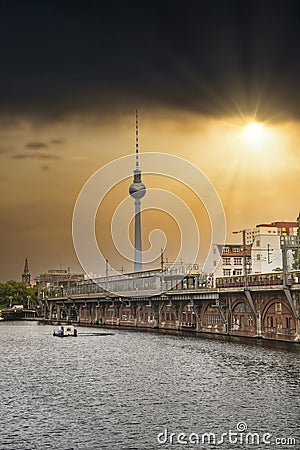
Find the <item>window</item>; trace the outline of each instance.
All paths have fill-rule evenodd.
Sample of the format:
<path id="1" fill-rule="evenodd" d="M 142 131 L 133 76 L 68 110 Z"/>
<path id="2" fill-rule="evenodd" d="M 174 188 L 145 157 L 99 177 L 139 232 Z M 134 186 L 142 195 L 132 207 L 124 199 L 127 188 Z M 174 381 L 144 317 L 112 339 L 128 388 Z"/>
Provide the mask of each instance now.
<path id="1" fill-rule="evenodd" d="M 248 325 L 251 326 L 253 325 L 253 316 L 252 315 L 248 315 Z"/>
<path id="2" fill-rule="evenodd" d="M 240 328 L 243 329 L 244 329 L 244 315 L 240 315 Z"/>
<path id="3" fill-rule="evenodd" d="M 250 307 L 246 304 L 243 302 L 238 303 L 235 307 L 234 306 L 233 313 L 246 312 L 251 312 Z"/>
<path id="4" fill-rule="evenodd" d="M 242 274 L 242 269 L 236 269 L 233 271 L 233 275 L 241 276 Z"/>
<path id="5" fill-rule="evenodd" d="M 256 242 L 256 246 L 259 247 L 260 247 L 260 240 L 257 240 Z"/>
<path id="6" fill-rule="evenodd" d="M 275 303 L 275 312 L 281 312 L 282 310 L 282 304 L 280 303 Z"/>
<path id="7" fill-rule="evenodd" d="M 230 276 L 231 274 L 231 270 L 229 269 L 223 269 L 223 276 Z"/>
<path id="8" fill-rule="evenodd" d="M 231 258 L 229 257 L 223 257 L 223 265 L 230 265 L 231 261 Z"/>
<path id="9" fill-rule="evenodd" d="M 223 249 L 223 253 L 226 253 L 224 254 L 229 253 L 229 247 L 224 247 Z"/>
<path id="10" fill-rule="evenodd" d="M 206 326 L 207 325 L 214 325 L 223 323 L 222 316 L 221 318 L 220 314 L 206 314 L 205 319 Z"/>
<path id="11" fill-rule="evenodd" d="M 242 258 L 240 257 L 235 257 L 234 260 L 234 265 L 241 265 L 242 263 Z"/>
<path id="12" fill-rule="evenodd" d="M 260 261 L 261 257 L 261 255 L 259 254 L 257 254 L 257 261 Z"/>
<path id="13" fill-rule="evenodd" d="M 240 247 L 232 247 L 232 252 L 235 253 L 240 253 L 241 250 Z"/>

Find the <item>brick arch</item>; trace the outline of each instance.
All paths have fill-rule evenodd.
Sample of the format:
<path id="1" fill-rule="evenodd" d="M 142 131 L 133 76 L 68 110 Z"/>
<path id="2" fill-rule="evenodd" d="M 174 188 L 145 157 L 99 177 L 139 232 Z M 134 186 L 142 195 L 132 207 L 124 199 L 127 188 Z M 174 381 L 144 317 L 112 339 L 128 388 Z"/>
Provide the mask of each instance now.
<path id="1" fill-rule="evenodd" d="M 296 326 L 296 321 L 293 313 L 286 299 L 282 298 L 273 298 L 265 303 L 262 313 L 262 333 L 263 337 L 276 339 L 293 340 L 297 337 Z"/>
<path id="2" fill-rule="evenodd" d="M 69 316 L 71 317 L 69 317 L 71 321 L 77 321 L 78 319 L 78 307 L 74 304 L 72 305 L 70 305 Z"/>
<path id="3" fill-rule="evenodd" d="M 225 327 L 223 318 L 218 307 L 213 307 L 211 302 L 209 302 L 204 305 L 203 306 L 201 310 L 201 316 L 202 331 L 213 332 L 223 332 L 225 331 Z"/>
<path id="4" fill-rule="evenodd" d="M 119 304 L 115 304 L 114 310 L 114 314 L 123 322 L 127 323 L 133 321 L 135 316 L 134 315 L 133 306 L 130 301 L 126 301 L 125 304 L 123 302 L 120 306 Z"/>
<path id="5" fill-rule="evenodd" d="M 151 302 L 146 304 L 144 303 L 140 304 L 138 308 L 137 309 L 137 316 L 139 324 L 138 326 L 145 327 L 153 327 L 153 326 L 155 322 L 155 318 L 152 305 Z"/>
<path id="6" fill-rule="evenodd" d="M 235 300 L 232 304 L 232 312 L 236 309 L 238 305 L 242 304 L 245 305 L 246 309 L 245 307 L 245 312 L 253 312 L 251 308 L 251 307 L 247 301 L 240 299 Z"/>
<path id="7" fill-rule="evenodd" d="M 247 301 L 240 299 L 238 299 L 233 302 L 231 309 L 231 312 L 229 316 L 229 323 L 230 329 L 233 334 L 239 334 L 241 333 L 247 335 L 256 335 L 256 318 L 254 313 L 251 307 Z"/>
<path id="8" fill-rule="evenodd" d="M 165 303 L 162 304 L 159 313 L 161 322 L 171 322 L 175 320 L 177 320 L 175 305 L 171 304 L 165 302 Z"/>

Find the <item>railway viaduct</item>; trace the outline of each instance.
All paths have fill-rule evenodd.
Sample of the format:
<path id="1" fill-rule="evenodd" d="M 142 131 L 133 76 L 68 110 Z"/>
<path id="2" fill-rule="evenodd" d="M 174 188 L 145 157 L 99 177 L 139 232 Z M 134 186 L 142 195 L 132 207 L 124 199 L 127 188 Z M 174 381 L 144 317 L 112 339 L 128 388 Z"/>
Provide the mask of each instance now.
<path id="1" fill-rule="evenodd" d="M 203 333 L 238 336 L 243 336 L 296 342 L 300 342 L 300 285 L 295 285 L 287 288 L 281 285 L 275 286 L 255 286 L 251 288 L 238 287 L 232 288 L 202 288 L 186 285 L 184 289 L 182 285 L 176 288 L 158 294 L 150 291 L 136 292 L 122 292 L 122 296 L 98 289 L 93 290 L 97 292 L 62 293 L 42 299 L 43 316 L 47 322 L 69 322 L 102 326 L 153 329 L 189 331 L 196 334 Z"/>

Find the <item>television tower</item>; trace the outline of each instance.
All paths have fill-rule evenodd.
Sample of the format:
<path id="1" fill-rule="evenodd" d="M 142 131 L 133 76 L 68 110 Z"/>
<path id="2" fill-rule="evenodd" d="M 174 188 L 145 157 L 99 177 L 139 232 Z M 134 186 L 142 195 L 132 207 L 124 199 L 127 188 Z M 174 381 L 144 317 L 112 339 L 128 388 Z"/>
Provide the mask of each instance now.
<path id="1" fill-rule="evenodd" d="M 134 176 L 133 183 L 130 185 L 129 190 L 130 195 L 134 198 L 135 212 L 135 224 L 134 247 L 135 248 L 134 255 L 134 271 L 138 272 L 142 271 L 142 253 L 141 230 L 141 215 L 140 210 L 141 200 L 144 196 L 146 192 L 146 188 L 141 179 L 141 171 L 139 165 L 138 125 L 138 110 L 136 110 L 136 149 L 135 153 L 136 157 L 136 162 L 134 171 Z"/>

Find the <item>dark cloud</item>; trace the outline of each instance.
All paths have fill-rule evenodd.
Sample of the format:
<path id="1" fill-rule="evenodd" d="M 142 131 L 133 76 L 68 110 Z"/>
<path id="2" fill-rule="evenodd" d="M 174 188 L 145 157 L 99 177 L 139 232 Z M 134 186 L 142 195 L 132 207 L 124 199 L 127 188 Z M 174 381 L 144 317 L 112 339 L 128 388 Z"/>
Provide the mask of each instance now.
<path id="1" fill-rule="evenodd" d="M 11 118 L 8 118 L 4 116 L 5 117 L 0 117 L 0 132 L 3 131 L 7 132 L 6 131 L 8 130 L 13 131 L 11 130 L 19 129 L 20 125 L 19 121 Z"/>
<path id="2" fill-rule="evenodd" d="M 52 139 L 51 142 L 52 144 L 57 145 L 63 144 L 65 141 L 65 140 L 61 138 L 59 139 Z"/>
<path id="3" fill-rule="evenodd" d="M 48 147 L 49 146 L 45 143 L 36 141 L 37 142 L 31 142 L 27 144 L 26 143 L 26 148 L 30 149 L 37 150 L 43 149 Z"/>
<path id="4" fill-rule="evenodd" d="M 57 155 L 49 154 L 35 154 L 37 153 L 33 154 L 29 153 L 31 154 L 15 154 L 11 156 L 14 159 L 30 159 L 49 160 L 54 160 L 61 159 L 61 157 Z"/>
<path id="5" fill-rule="evenodd" d="M 0 155 L 9 153 L 13 151 L 15 149 L 11 146 L 0 146 Z"/>
<path id="6" fill-rule="evenodd" d="M 37 118 L 55 118 L 71 113 L 119 111 L 131 110 L 136 106 L 148 107 L 160 105 L 197 111 L 201 113 L 217 116 L 235 113 L 239 110 L 246 114 L 253 114 L 256 109 L 260 117 L 300 117 L 300 105 L 297 96 L 300 73 L 300 15 L 299 0 L 225 0 L 195 1 L 131 2 L 67 1 L 12 1 L 0 3 L 0 43 L 1 65 L 0 80 L 1 112 L 30 114 Z"/>

